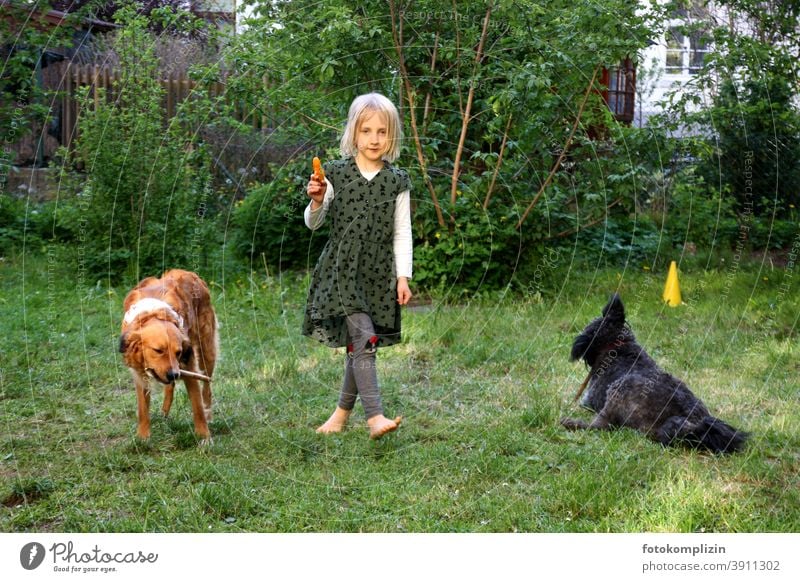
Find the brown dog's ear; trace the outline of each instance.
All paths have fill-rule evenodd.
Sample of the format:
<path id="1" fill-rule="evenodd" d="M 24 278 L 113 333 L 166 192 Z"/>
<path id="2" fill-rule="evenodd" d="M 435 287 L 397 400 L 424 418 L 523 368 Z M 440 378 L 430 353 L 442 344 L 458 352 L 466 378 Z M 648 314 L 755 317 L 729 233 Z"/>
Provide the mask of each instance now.
<path id="1" fill-rule="evenodd" d="M 186 365 L 190 362 L 193 356 L 193 349 L 189 339 L 184 337 L 182 344 L 181 350 L 180 364 Z"/>
<path id="2" fill-rule="evenodd" d="M 138 331 L 131 331 L 121 334 L 119 345 L 119 350 L 123 355 L 127 365 L 132 366 L 138 360 L 137 355 L 140 351 L 141 335 Z"/>
<path id="3" fill-rule="evenodd" d="M 127 339 L 129 334 L 126 332 L 121 335 L 119 341 L 119 347 L 118 349 L 119 353 L 125 353 L 125 352 L 127 348 Z"/>

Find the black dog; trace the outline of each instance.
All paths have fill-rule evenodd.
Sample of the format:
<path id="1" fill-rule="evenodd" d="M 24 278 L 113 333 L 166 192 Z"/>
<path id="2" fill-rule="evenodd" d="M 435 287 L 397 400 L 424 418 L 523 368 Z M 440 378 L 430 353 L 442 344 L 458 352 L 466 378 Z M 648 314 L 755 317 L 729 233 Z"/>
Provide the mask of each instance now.
<path id="1" fill-rule="evenodd" d="M 571 361 L 583 359 L 590 368 L 588 389 L 581 403 L 598 413 L 590 423 L 568 418 L 562 419 L 561 424 L 568 429 L 608 429 L 616 427 L 630 427 L 665 445 L 683 444 L 695 448 L 720 453 L 736 452 L 744 447 L 748 434 L 737 430 L 711 415 L 701 400 L 696 397 L 682 381 L 660 369 L 636 340 L 625 320 L 624 305 L 616 293 L 602 311 L 602 317 L 592 321 L 574 341 L 571 354 Z"/>

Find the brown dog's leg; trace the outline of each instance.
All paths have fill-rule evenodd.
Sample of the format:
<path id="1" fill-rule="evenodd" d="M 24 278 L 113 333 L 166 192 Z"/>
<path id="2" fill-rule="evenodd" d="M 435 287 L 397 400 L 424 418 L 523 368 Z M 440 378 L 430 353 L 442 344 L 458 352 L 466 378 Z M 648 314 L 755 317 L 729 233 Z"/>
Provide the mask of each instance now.
<path id="1" fill-rule="evenodd" d="M 211 422 L 213 420 L 212 401 L 211 382 L 206 381 L 202 381 L 203 385 L 202 395 L 204 408 L 205 417 L 207 422 Z"/>
<path id="2" fill-rule="evenodd" d="M 173 400 L 174 394 L 175 385 L 176 384 L 172 383 L 165 386 L 164 391 L 164 400 L 162 406 L 163 417 L 167 417 L 170 411 Z"/>
<path id="3" fill-rule="evenodd" d="M 135 380 L 137 399 L 137 416 L 138 420 L 137 433 L 137 437 L 143 440 L 149 439 L 150 435 L 150 418 L 149 414 L 150 400 L 150 393 L 149 386 L 137 376 Z"/>
<path id="4" fill-rule="evenodd" d="M 186 387 L 190 401 L 192 410 L 195 429 L 195 433 L 203 440 L 203 444 L 207 444 L 210 440 L 210 433 L 207 424 L 202 395 L 200 390 L 199 383 L 196 379 L 184 378 L 184 383 Z"/>
<path id="5" fill-rule="evenodd" d="M 206 375 L 212 378 L 214 373 L 218 349 L 218 333 L 216 327 L 216 317 L 210 309 L 205 314 L 203 318 L 206 331 L 201 338 L 200 352 L 198 355 L 198 362 L 201 368 Z M 213 419 L 211 381 L 203 381 L 203 401 L 206 415 L 206 419 L 209 423 Z"/>

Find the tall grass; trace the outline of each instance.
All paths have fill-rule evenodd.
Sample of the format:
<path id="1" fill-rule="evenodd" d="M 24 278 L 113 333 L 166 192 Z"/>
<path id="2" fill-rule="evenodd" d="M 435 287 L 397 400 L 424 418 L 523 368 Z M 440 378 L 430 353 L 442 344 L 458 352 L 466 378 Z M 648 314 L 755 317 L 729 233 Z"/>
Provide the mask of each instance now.
<path id="1" fill-rule="evenodd" d="M 130 375 L 116 351 L 124 289 L 76 285 L 75 274 L 57 260 L 31 255 L 0 261 L 0 531 L 271 532 L 345 531 L 416 532 L 796 531 L 800 520 L 797 326 L 800 303 L 794 281 L 784 294 L 785 271 L 743 265 L 734 272 L 688 269 L 680 275 L 686 305 L 672 310 L 659 302 L 665 273 L 606 271 L 560 273 L 553 288 L 529 297 L 508 294 L 455 305 L 442 296 L 404 313 L 405 343 L 379 351 L 379 373 L 387 415 L 404 414 L 402 429 L 378 442 L 370 441 L 359 404 L 345 434 L 320 437 L 314 431 L 336 404 L 344 355 L 299 336 L 306 278 L 289 272 L 270 278 L 257 274 L 209 282 L 221 325 L 222 358 L 216 373 L 214 443 L 208 450 L 197 447 L 185 391 L 178 389 L 170 419 L 159 418 L 160 394 L 154 396 L 152 437 L 147 444 L 135 441 L 135 396 Z M 586 370 L 567 360 L 573 337 L 601 308 L 612 291 L 621 293 L 637 338 L 663 367 L 684 379 L 716 415 L 754 435 L 747 451 L 727 458 L 662 447 L 631 431 L 570 433 L 559 428 L 559 417 L 577 413 L 570 402 Z"/>

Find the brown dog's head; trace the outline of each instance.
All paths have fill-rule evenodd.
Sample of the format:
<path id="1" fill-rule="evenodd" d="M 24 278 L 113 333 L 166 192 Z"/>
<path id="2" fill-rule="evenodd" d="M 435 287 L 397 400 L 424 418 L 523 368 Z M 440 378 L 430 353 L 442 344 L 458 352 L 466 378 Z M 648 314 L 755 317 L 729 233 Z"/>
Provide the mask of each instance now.
<path id="1" fill-rule="evenodd" d="M 146 374 L 164 384 L 169 384 L 175 381 L 180 375 L 181 366 L 185 366 L 190 360 L 192 356 L 192 346 L 187 336 L 172 322 L 154 318 L 123 332 L 120 339 L 119 350 L 123 355 L 126 365 L 142 374 Z"/>

